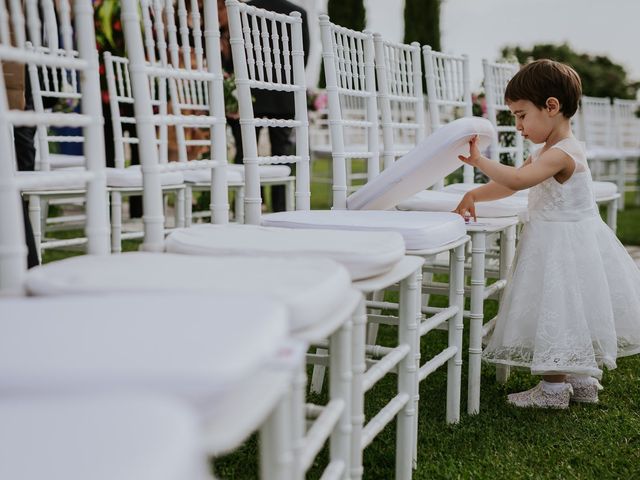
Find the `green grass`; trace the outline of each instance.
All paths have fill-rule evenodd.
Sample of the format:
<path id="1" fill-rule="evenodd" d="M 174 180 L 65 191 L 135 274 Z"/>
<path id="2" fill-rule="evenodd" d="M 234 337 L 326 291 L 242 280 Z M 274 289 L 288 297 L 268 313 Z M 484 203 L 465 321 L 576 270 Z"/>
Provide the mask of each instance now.
<path id="1" fill-rule="evenodd" d="M 640 479 L 640 356 L 619 359 L 617 370 L 605 372 L 603 382 L 605 389 L 600 394 L 600 405 L 573 405 L 569 411 L 520 410 L 505 403 L 506 394 L 531 387 L 538 381 L 523 371 L 515 371 L 505 385 L 496 384 L 494 367 L 483 365 L 480 414 L 473 416 L 466 415 L 467 353 L 467 324 L 465 324 L 462 409 L 461 422 L 455 425 L 445 424 L 446 375 L 443 369 L 430 376 L 420 387 L 418 468 L 414 473 L 414 479 Z M 395 423 L 385 429 L 364 452 L 365 480 L 391 480 L 394 475 Z M 258 439 L 254 434 L 237 452 L 215 460 L 215 471 L 221 478 L 237 480 L 257 478 Z M 640 208 L 634 207 L 618 213 L 619 236 L 624 244 L 640 245 Z M 389 375 L 366 395 L 366 412 L 368 419 L 395 394 L 395 377 Z M 421 344 L 423 360 L 442 349 L 446 342 L 445 332 L 433 332 Z M 313 184 L 312 189 L 313 208 L 327 208 L 330 204 L 331 191 L 328 184 Z M 327 462 L 326 448 L 308 475 L 309 480 L 319 478 L 322 465 Z M 382 344 L 393 345 L 395 332 L 388 327 L 380 329 Z M 47 251 L 44 261 L 50 261 L 74 254 L 74 252 Z M 497 309 L 496 302 L 490 301 L 485 306 L 485 318 L 493 318 Z M 136 250 L 140 242 L 125 242 L 124 250 Z M 309 401 L 326 402 L 326 392 L 319 396 L 310 396 Z M 315 168 L 328 168 L 328 161 L 318 161 Z M 443 298 L 432 298 L 432 305 L 443 305 Z"/>

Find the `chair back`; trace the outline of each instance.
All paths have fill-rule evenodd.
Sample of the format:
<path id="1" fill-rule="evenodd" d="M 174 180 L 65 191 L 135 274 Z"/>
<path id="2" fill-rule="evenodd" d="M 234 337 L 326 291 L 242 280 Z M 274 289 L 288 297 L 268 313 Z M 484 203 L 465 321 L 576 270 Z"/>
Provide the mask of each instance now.
<path id="1" fill-rule="evenodd" d="M 178 0 L 176 12 L 173 0 L 123 0 L 122 14 L 125 39 L 129 60 L 129 70 L 134 101 L 134 109 L 143 177 L 144 226 L 145 230 L 143 250 L 162 251 L 164 244 L 164 224 L 160 175 L 160 171 L 204 168 L 212 169 L 212 223 L 228 223 L 228 200 L 226 174 L 227 161 L 222 72 L 219 45 L 220 38 L 217 11 L 217 4 L 214 0 L 192 1 L 187 5 L 184 0 Z M 179 161 L 160 165 L 157 130 L 162 125 L 173 126 L 177 140 Z M 206 160 L 188 159 L 185 131 L 188 127 L 207 132 L 207 143 L 213 158 Z M 171 112 L 154 111 L 150 85 L 156 83 L 162 99 L 162 82 L 166 82 Z M 141 21 L 138 10 L 143 14 Z"/>
<path id="2" fill-rule="evenodd" d="M 378 85 L 378 98 L 381 116 L 383 143 L 383 165 L 385 169 L 399 157 L 405 154 L 415 146 L 425 135 L 425 124 L 424 103 L 422 85 L 422 73 L 419 43 L 415 42 L 410 45 L 391 42 L 383 39 L 381 35 L 375 33 L 374 38 L 376 74 Z"/>
<path id="3" fill-rule="evenodd" d="M 347 158 L 367 159 L 367 179 L 371 179 L 379 173 L 379 139 L 377 97 L 375 85 L 374 45 L 372 33 L 355 31 L 331 23 L 328 15 L 320 15 L 320 23 L 323 52 L 323 61 L 328 99 L 328 110 L 333 163 L 333 208 L 346 210 L 347 186 Z"/>
<path id="4" fill-rule="evenodd" d="M 583 96 L 581 100 L 580 113 L 580 133 L 589 150 L 598 149 L 609 149 L 614 148 L 615 140 L 613 133 L 613 109 L 611 103 L 611 99 L 607 97 L 599 97 Z"/>
<path id="5" fill-rule="evenodd" d="M 615 98 L 613 101 L 613 127 L 615 134 L 615 147 L 624 150 L 632 150 L 636 152 L 640 151 L 640 118 L 636 115 L 640 109 L 640 102 L 637 100 L 628 100 Z"/>
<path id="6" fill-rule="evenodd" d="M 428 107 L 431 133 L 447 122 L 462 117 L 468 117 L 473 116 L 471 91 L 470 86 L 470 74 L 469 59 L 467 55 L 458 56 L 435 51 L 429 46 L 423 46 Z M 463 183 L 474 183 L 474 168 L 466 164 L 463 168 Z"/>
<path id="7" fill-rule="evenodd" d="M 60 78 L 77 79 L 82 97 L 79 113 L 73 112 L 23 111 L 9 108 L 4 74 L 0 72 L 0 291 L 21 292 L 26 259 L 20 201 L 15 189 L 28 188 L 25 177 L 15 177 L 13 127 L 32 126 L 43 129 L 53 126 L 81 127 L 83 143 L 93 146 L 91 152 L 87 152 L 85 166 L 77 170 L 66 172 L 40 172 L 39 186 L 55 185 L 62 179 L 79 181 L 86 185 L 86 233 L 88 240 L 88 252 L 94 254 L 109 254 L 109 234 L 104 165 L 104 146 L 98 65 L 92 7 L 90 0 L 74 0 L 72 9 L 68 0 L 61 0 L 54 5 L 53 0 L 29 0 L 22 2 L 0 0 L 0 70 L 11 63 L 29 66 L 30 71 L 43 72 L 65 72 Z"/>
<path id="8" fill-rule="evenodd" d="M 276 13 L 233 0 L 226 0 L 230 39 L 237 91 L 245 171 L 245 223 L 260 224 L 261 204 L 259 166 L 274 164 L 296 164 L 295 206 L 296 210 L 308 210 L 310 205 L 309 136 L 309 124 L 307 106 L 302 25 L 300 12 L 293 12 L 289 15 Z M 256 127 L 283 128 L 292 128 L 295 134 L 296 151 L 294 155 L 258 156 Z M 294 119 L 256 118 L 252 102 L 252 94 L 261 94 L 265 92 L 291 92 L 294 103 Z"/>
<path id="9" fill-rule="evenodd" d="M 487 116 L 496 128 L 498 134 L 491 146 L 491 158 L 499 162 L 502 155 L 508 155 L 513 165 L 519 167 L 524 163 L 524 148 L 522 136 L 517 132 L 514 121 L 504 98 L 506 87 L 509 81 L 519 70 L 519 65 L 511 63 L 493 63 L 483 59 L 484 84 L 487 106 Z M 508 115 L 501 115 L 502 112 L 508 112 Z"/>

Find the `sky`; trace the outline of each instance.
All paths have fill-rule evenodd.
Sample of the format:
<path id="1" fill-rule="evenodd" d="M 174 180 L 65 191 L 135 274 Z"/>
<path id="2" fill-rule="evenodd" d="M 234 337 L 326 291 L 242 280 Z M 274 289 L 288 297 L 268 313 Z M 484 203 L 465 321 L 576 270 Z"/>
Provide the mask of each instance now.
<path id="1" fill-rule="evenodd" d="M 471 66 L 471 83 L 474 90 L 479 89 L 482 79 L 482 59 L 496 60 L 499 56 L 501 48 L 506 45 L 517 45 L 527 48 L 539 43 L 568 43 L 576 52 L 609 56 L 611 60 L 624 66 L 631 79 L 640 81 L 640 0 L 442 0 L 440 25 L 442 50 L 447 53 L 469 55 Z M 403 41 L 403 0 L 366 0 L 368 28 L 394 41 Z"/>

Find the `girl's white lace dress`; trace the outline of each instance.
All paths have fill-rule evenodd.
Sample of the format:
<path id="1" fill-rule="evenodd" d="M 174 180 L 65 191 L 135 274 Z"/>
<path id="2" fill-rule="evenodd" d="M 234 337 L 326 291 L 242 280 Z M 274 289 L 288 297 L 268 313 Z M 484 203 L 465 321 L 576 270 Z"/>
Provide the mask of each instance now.
<path id="1" fill-rule="evenodd" d="M 601 377 L 601 367 L 616 368 L 616 357 L 640 353 L 640 271 L 610 228 L 601 219 L 593 196 L 591 176 L 582 144 L 572 136 L 552 146 L 562 150 L 575 160 L 576 168 L 572 176 L 562 185 L 552 177 L 529 190 L 529 222 L 524 226 L 508 284 L 504 292 L 495 328 L 483 355 L 487 362 L 530 368 L 532 374 L 571 373 Z M 535 152 L 532 157 L 535 162 L 538 156 Z"/>

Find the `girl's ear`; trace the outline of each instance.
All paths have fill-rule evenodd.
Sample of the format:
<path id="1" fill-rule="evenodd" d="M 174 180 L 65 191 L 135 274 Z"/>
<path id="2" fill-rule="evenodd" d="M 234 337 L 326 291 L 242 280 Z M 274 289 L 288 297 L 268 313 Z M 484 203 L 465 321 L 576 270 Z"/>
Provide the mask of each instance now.
<path id="1" fill-rule="evenodd" d="M 559 100 L 555 97 L 549 97 L 546 101 L 546 106 L 545 108 L 548 113 L 552 116 L 554 116 L 560 112 L 560 104 Z"/>

